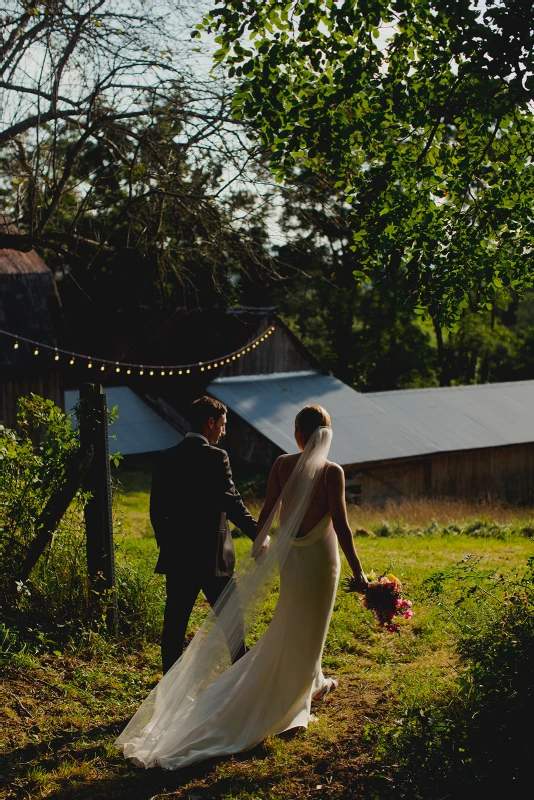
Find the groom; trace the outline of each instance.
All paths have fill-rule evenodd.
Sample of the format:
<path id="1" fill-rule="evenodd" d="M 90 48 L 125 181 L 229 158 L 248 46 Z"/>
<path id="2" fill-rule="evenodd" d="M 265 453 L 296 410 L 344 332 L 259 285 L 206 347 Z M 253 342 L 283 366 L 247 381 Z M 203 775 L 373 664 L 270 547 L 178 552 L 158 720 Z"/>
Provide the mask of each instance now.
<path id="1" fill-rule="evenodd" d="M 182 653 L 188 621 L 198 595 L 201 589 L 212 607 L 233 577 L 235 554 L 227 518 L 253 540 L 256 534 L 256 522 L 243 503 L 233 482 L 228 454 L 216 446 L 225 432 L 227 408 L 224 404 L 205 395 L 191 404 L 188 417 L 192 429 L 179 444 L 159 454 L 154 467 L 150 503 L 150 517 L 160 552 L 155 572 L 166 575 L 166 601 L 162 640 L 163 673 L 167 672 Z M 236 658 L 246 652 L 244 640 Z"/>

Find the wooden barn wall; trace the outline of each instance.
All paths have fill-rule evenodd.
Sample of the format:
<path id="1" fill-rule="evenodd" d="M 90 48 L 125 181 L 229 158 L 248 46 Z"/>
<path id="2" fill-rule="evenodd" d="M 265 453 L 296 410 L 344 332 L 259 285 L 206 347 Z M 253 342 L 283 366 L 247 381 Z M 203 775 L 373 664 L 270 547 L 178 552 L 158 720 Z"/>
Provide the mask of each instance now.
<path id="1" fill-rule="evenodd" d="M 282 452 L 279 448 L 250 425 L 229 410 L 227 417 L 227 435 L 221 442 L 221 446 L 228 451 L 231 459 L 239 459 L 264 472 L 269 470 L 276 459 Z"/>
<path id="2" fill-rule="evenodd" d="M 310 359 L 306 358 L 304 348 L 300 349 L 289 334 L 282 327 L 277 327 L 274 333 L 252 351 L 230 363 L 225 369 L 217 373 L 218 376 L 231 376 L 253 374 L 264 374 L 276 372 L 297 371 L 316 369 L 316 365 Z M 266 331 L 270 327 L 266 323 L 265 327 Z M 260 328 L 257 335 L 261 335 L 262 331 Z"/>
<path id="3" fill-rule="evenodd" d="M 64 398 L 63 383 L 59 371 L 52 369 L 44 373 L 14 375 L 8 376 L 0 375 L 0 420 L 6 427 L 11 428 L 15 427 L 16 423 L 17 405 L 20 398 L 28 396 L 32 393 L 53 401 L 60 408 L 64 409 Z"/>
<path id="4" fill-rule="evenodd" d="M 348 499 L 358 503 L 382 504 L 388 500 L 428 497 L 433 498 L 451 497 L 477 501 L 484 498 L 493 498 L 514 503 L 534 503 L 534 444 L 523 444 L 503 447 L 435 454 L 421 458 L 370 465 L 345 467 Z"/>

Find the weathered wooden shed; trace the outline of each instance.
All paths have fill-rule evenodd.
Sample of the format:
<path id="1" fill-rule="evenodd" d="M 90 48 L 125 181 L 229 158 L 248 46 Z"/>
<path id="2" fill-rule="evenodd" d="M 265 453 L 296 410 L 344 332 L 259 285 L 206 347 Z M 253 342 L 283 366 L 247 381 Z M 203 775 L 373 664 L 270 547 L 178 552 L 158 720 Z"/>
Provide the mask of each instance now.
<path id="1" fill-rule="evenodd" d="M 0 329 L 53 346 L 57 346 L 57 335 L 63 324 L 60 300 L 53 274 L 35 250 L 24 252 L 0 248 Z M 59 406 L 63 406 L 63 385 L 60 365 L 54 359 L 54 351 L 42 351 L 35 357 L 33 346 L 6 336 L 0 336 L 0 419 L 6 427 L 14 427 L 16 420 L 17 403 L 20 398 L 33 393 L 52 399 Z"/>

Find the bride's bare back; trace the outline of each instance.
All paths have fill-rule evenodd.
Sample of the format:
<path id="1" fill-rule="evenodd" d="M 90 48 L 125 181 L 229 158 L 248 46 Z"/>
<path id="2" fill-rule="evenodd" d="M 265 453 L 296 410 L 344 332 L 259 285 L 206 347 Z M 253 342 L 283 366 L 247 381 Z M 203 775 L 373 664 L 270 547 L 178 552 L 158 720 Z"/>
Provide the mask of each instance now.
<path id="1" fill-rule="evenodd" d="M 319 480 L 307 510 L 303 518 L 300 529 L 297 535 L 299 537 L 305 536 L 308 533 L 330 512 L 327 486 L 328 470 L 330 466 L 330 462 L 326 462 L 324 473 Z M 278 467 L 278 480 L 281 492 L 282 491 L 300 458 L 300 454 L 280 456 Z"/>
<path id="2" fill-rule="evenodd" d="M 336 535 L 361 591 L 365 590 L 367 581 L 354 546 L 352 534 L 348 520 L 345 499 L 345 481 L 343 469 L 335 462 L 326 462 L 323 475 L 318 482 L 308 508 L 304 516 L 297 536 L 302 537 L 311 531 L 326 515 L 330 514 Z M 258 532 L 262 529 L 300 457 L 300 454 L 278 456 L 272 467 L 268 482 L 265 502 L 258 521 Z"/>

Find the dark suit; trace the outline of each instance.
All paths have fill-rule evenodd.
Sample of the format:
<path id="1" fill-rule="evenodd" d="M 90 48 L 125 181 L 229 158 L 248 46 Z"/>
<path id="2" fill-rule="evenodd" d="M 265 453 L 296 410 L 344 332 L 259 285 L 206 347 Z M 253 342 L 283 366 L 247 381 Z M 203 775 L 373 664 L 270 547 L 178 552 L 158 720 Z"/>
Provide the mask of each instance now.
<path id="1" fill-rule="evenodd" d="M 256 522 L 244 505 L 234 485 L 228 456 L 225 451 L 206 443 L 198 437 L 188 437 L 174 447 L 162 452 L 158 457 L 154 467 L 150 505 L 150 515 L 160 552 L 155 572 L 166 575 L 167 593 L 162 642 L 163 671 L 167 671 L 181 654 L 188 621 L 196 599 L 202 588 L 212 607 L 226 586 L 232 579 L 235 561 L 235 553 L 227 519 L 231 521 L 253 540 L 256 534 Z"/>

